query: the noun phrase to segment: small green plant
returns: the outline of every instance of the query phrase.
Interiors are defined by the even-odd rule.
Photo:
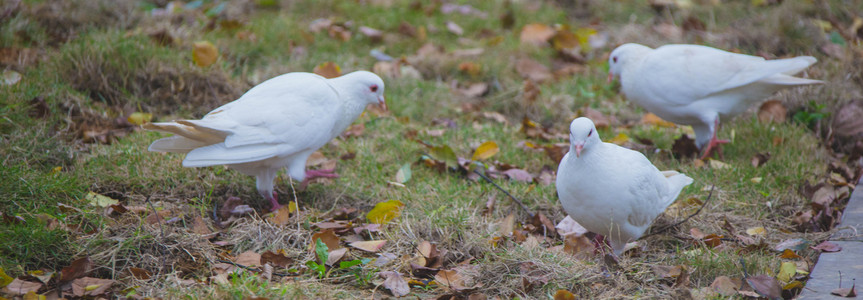
[[[340,262],[339,266],[339,270],[346,270],[350,274],[354,275],[359,285],[366,285],[370,283],[374,276],[376,272],[366,272],[362,265],[365,265],[372,261],[371,259],[365,258],[347,261]]]
[[[817,103],[814,101],[810,101],[803,109],[793,114],[793,120],[799,123],[806,125],[808,128],[813,129],[817,123],[829,114],[823,110],[826,108],[826,104]]]
[[[328,259],[328,247],[324,244],[320,238],[317,238],[316,244],[315,251],[320,264],[314,261],[308,261],[306,264],[310,269],[317,273],[319,279],[323,279],[327,275],[326,268],[326,262]]]

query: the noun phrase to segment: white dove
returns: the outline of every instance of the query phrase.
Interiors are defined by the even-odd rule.
[[[615,255],[621,255],[627,242],[640,238],[656,217],[675,201],[682,189],[693,182],[691,178],[675,171],[659,171],[643,154],[614,144],[602,142],[593,122],[587,118],[582,117],[573,120],[570,126],[570,150],[560,162],[557,175],[556,186],[559,198],[565,211],[577,222],[589,231],[605,236],[609,242]]]
[[[244,174],[256,177],[256,186],[259,193],[272,203],[272,211],[280,207],[274,188],[274,181],[280,169],[285,168],[292,179],[300,182],[311,177],[336,177],[332,170],[305,171],[306,161],[312,153],[343,132],[363,111],[368,104],[379,103],[385,110],[384,83],[380,77],[368,71],[357,71],[340,77],[329,79],[315,74],[298,72],[284,74],[268,80],[252,88],[238,99],[213,110],[199,120],[179,120],[171,122],[144,124],[145,129],[171,133],[176,135],[153,141],[148,151],[186,153],[183,167],[197,167],[225,165]]]
[[[628,99],[663,119],[679,124],[691,125],[696,135],[696,145],[705,152],[702,158],[707,158],[713,148],[718,149],[720,144],[729,142],[715,138],[720,119],[727,120],[743,112],[753,105],[759,103],[772,94],[784,88],[802,85],[819,84],[823,81],[792,77],[817,61],[813,56],[803,56],[785,59],[767,60],[760,57],[733,53],[705,46],[695,45],[667,45],[653,49],[639,44],[629,43],[618,47],[609,55],[609,82],[614,76],[619,76],[623,92]]]

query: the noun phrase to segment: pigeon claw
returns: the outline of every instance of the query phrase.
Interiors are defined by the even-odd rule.
[[[272,205],[271,211],[276,211],[283,206],[279,204],[278,201],[277,193],[274,191],[269,199]]]

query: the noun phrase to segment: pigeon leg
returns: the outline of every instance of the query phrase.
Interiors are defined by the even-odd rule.
[[[307,170],[306,173],[306,180],[322,177],[325,178],[338,178],[339,176],[340,175],[336,174],[334,169],[325,169],[323,170]]]
[[[606,238],[602,235],[591,232],[587,233],[593,235],[593,237],[592,238],[588,236],[591,240],[595,248],[594,254],[596,254],[605,253],[606,249],[612,249],[611,246]]]
[[[711,156],[714,151],[718,154],[720,158],[722,158],[722,154],[720,146],[722,144],[730,143],[730,140],[721,140],[717,139],[717,133],[719,129],[719,120],[718,117],[715,121],[715,124],[712,137],[704,151],[704,155],[700,158],[703,160]]]

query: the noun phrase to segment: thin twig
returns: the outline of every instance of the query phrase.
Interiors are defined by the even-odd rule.
[[[159,276],[162,270],[166,265],[166,254],[163,248],[167,248],[162,244],[162,242],[165,236],[164,231],[162,224],[162,218],[155,209],[150,199],[153,194],[149,194],[145,200],[145,201],[149,206],[155,215],[156,219],[159,224],[160,232],[158,239],[159,245],[163,247],[157,247],[160,253],[162,254],[160,258],[161,258],[162,268],[159,268]]]
[[[243,268],[243,269],[255,272],[262,272],[260,269],[254,268],[240,264],[230,261],[226,260],[216,259],[215,261],[223,263],[225,263],[233,265],[237,267]],[[291,274],[278,272],[274,272],[271,274],[282,277],[294,276],[298,276],[299,274],[300,273],[295,274]]]
[[[712,197],[713,192],[715,188],[715,185],[712,185],[708,196],[696,212],[688,216],[684,219],[680,221],[670,225],[664,227],[658,230],[642,236],[638,239],[643,239],[650,236],[662,233],[674,227],[676,227],[686,222],[692,218],[700,213],[704,207],[705,207]]]
[[[484,174],[475,169],[473,172],[478,175],[485,180],[490,183],[508,196],[515,202],[520,205],[522,209],[528,213],[531,218],[535,216],[535,214],[529,209],[527,207],[524,203],[498,185]]]

